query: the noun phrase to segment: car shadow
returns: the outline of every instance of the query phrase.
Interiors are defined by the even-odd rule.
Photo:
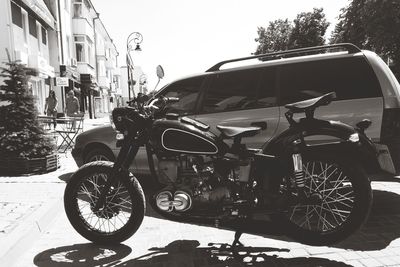
[[[347,239],[335,245],[335,247],[347,249],[368,251],[369,250],[380,250],[385,248],[394,240],[400,238],[400,195],[389,191],[373,190],[373,196],[374,198],[370,215],[367,221],[361,229]]]
[[[116,266],[120,267],[139,266],[257,266],[345,266],[351,266],[341,262],[333,261],[325,258],[307,257],[291,257],[290,250],[281,248],[241,246],[233,248],[227,244],[219,244],[211,243],[202,248],[198,240],[176,240],[164,247],[158,248],[150,248],[148,253],[135,258],[124,261],[123,259],[131,253],[132,249],[124,245],[114,246],[99,246],[91,244],[77,244],[70,246],[65,246],[47,250],[42,252],[35,256],[34,263],[37,267],[70,266]],[[276,253],[285,253],[285,257],[279,257]]]
[[[58,266],[56,267],[71,266],[77,267],[96,266],[104,266],[111,264],[110,266],[114,266],[122,259],[129,255],[132,250],[130,247],[122,244],[116,245],[98,245],[90,243],[83,244],[77,244],[49,249],[38,254],[34,257],[33,262],[36,266],[43,267],[51,267]]]

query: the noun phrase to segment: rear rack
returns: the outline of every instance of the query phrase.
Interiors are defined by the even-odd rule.
[[[339,43],[341,44],[336,44],[321,46],[302,48],[284,51],[275,52],[271,53],[257,55],[246,57],[233,59],[222,61],[209,68],[206,72],[219,71],[220,67],[228,63],[248,60],[253,59],[260,59],[261,61],[265,61],[272,60],[280,58],[287,58],[297,56],[304,54],[310,55],[308,54],[315,52],[316,55],[318,52],[338,49],[339,48],[346,51],[350,54],[350,53],[354,53],[361,52],[360,48],[359,48],[353,44],[349,43]]]

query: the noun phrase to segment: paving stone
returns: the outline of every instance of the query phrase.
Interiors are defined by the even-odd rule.
[[[365,267],[365,265],[364,265],[358,260],[352,260],[350,261],[346,261],[345,263],[351,266],[356,267]]]
[[[381,264],[378,260],[371,258],[367,259],[363,259],[359,260],[364,266],[369,267],[378,267],[383,266],[382,263]]]
[[[339,255],[347,261],[348,260],[356,260],[361,259],[363,258],[362,254],[357,252],[358,251],[346,251],[338,253]]]
[[[384,258],[375,259],[384,265],[385,266],[397,266],[395,265],[399,266],[400,264],[399,260],[398,262],[396,258],[397,257],[382,257]]]

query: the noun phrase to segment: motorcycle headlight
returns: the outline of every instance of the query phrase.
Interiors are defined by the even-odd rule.
[[[124,140],[124,134],[119,132],[120,131],[117,131],[116,138],[116,140]]]

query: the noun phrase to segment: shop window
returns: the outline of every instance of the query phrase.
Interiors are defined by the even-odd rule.
[[[29,25],[29,33],[33,36],[37,38],[37,29],[36,22],[35,18],[34,18],[31,16],[30,15],[28,19]]]
[[[23,28],[22,14],[21,9],[20,7],[13,2],[11,2],[11,8],[12,18],[12,22],[16,25],[22,28]]]

